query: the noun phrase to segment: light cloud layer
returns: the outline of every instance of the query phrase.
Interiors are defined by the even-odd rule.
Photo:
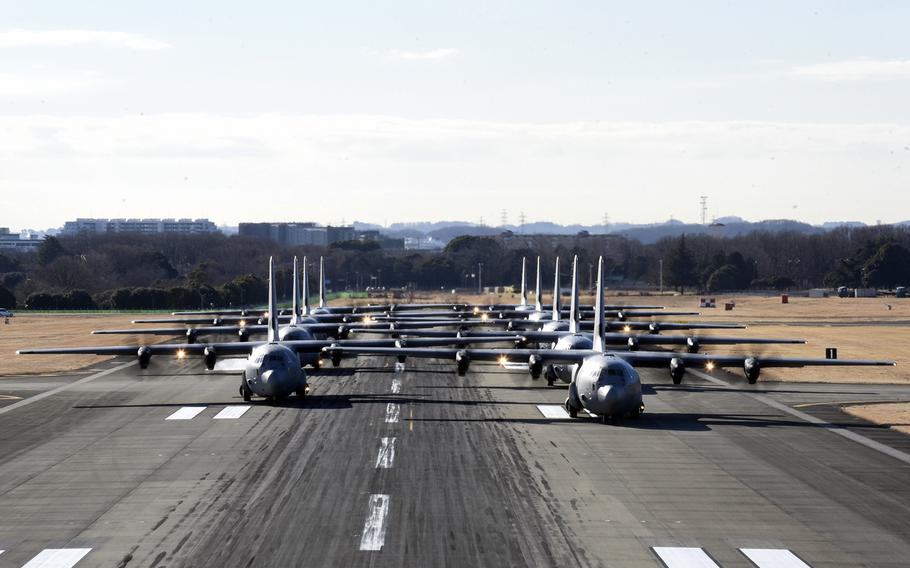
[[[141,35],[126,32],[116,31],[84,30],[75,29],[63,30],[35,30],[13,29],[0,32],[0,48],[43,47],[69,47],[89,45],[97,45],[118,46],[140,51],[152,51],[165,49],[171,46],[168,43]]]
[[[78,216],[207,216],[223,223],[243,220],[392,221],[459,219],[494,221],[504,208],[514,217],[523,210],[530,219],[594,223],[607,211],[616,220],[698,219],[697,196],[709,194],[712,215],[738,214],[748,218],[799,217],[812,222],[844,218],[869,221],[910,212],[910,148],[910,126],[889,124],[801,124],[758,122],[617,122],[517,123],[459,120],[417,120],[386,116],[265,114],[240,118],[200,113],[113,117],[0,116],[0,185],[6,198],[4,209],[15,214],[0,224],[42,227]]]
[[[910,60],[898,60],[855,59],[842,61],[799,66],[793,69],[793,74],[803,77],[829,81],[855,81],[873,79],[889,79],[910,76]]]
[[[421,60],[435,60],[447,58],[454,56],[460,53],[459,49],[451,48],[442,48],[438,49],[423,51],[414,51],[395,49],[391,49],[388,53],[391,57],[404,60],[418,61]]]
[[[94,79],[91,75],[71,76],[58,75],[54,76],[38,76],[15,74],[0,73],[0,97],[25,97],[40,96],[78,91],[86,88],[93,84]]]

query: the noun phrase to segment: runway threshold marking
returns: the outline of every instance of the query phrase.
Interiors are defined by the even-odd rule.
[[[387,469],[392,467],[395,455],[395,448],[397,439],[394,437],[382,437],[380,446],[376,460],[375,468]]]
[[[226,407],[213,417],[213,419],[238,419],[244,415],[252,406],[241,405],[236,406],[230,406]]]
[[[667,568],[720,568],[701,548],[687,547],[651,547]]]
[[[206,409],[206,406],[184,406],[167,417],[166,420],[191,420]]]
[[[741,548],[740,551],[753,563],[760,568],[812,568],[800,559],[788,549],[745,549]]]
[[[821,426],[833,433],[853,441],[905,463],[910,464],[910,454],[896,449],[849,430],[834,425],[826,421],[779,402],[767,396],[740,391],[745,395],[764,404],[807,422]],[[713,384],[726,387],[734,392],[740,390],[731,384],[694,369],[687,369],[687,371]]]
[[[30,397],[15,403],[11,404],[0,409],[0,415],[41,400],[48,397],[71,388],[111,374],[137,364],[139,360],[134,360],[127,363],[122,364],[88,376],[73,382]]]
[[[564,407],[560,405],[537,405],[537,408],[544,417],[551,419],[569,419],[570,417],[568,413]]]
[[[93,549],[90,548],[72,548],[68,549],[44,549],[21,568],[70,568],[74,566]]]
[[[397,403],[388,403],[386,411],[385,422],[388,423],[395,423],[399,422],[400,414],[400,405]]]
[[[369,505],[369,511],[365,523],[360,545],[360,550],[365,551],[380,551],[383,547],[386,534],[386,521],[388,516],[390,496],[381,494],[374,494],[370,496]]]

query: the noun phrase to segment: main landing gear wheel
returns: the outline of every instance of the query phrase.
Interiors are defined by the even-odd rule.
[[[304,387],[297,390],[296,393],[297,397],[301,399],[305,398],[309,393],[309,385],[305,385]]]
[[[638,408],[634,410],[629,412],[629,417],[635,419],[639,418],[644,411],[644,406],[642,403]]]
[[[252,391],[244,379],[242,382],[239,391],[242,398],[245,402],[250,402],[252,397]]]

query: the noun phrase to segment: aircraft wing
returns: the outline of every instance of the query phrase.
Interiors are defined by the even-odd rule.
[[[140,349],[147,349],[150,354],[155,355],[177,354],[181,352],[186,355],[195,354],[203,354],[207,348],[216,350],[220,354],[246,354],[256,347],[264,344],[266,342],[236,342],[221,343],[167,344],[153,344],[145,346],[137,345],[99,346],[23,349],[16,352],[20,355],[51,354],[68,355],[75,355],[82,354],[115,356],[122,355],[136,355]]]
[[[472,361],[508,362],[512,361],[519,362],[528,360],[530,356],[535,355],[545,362],[556,362],[577,363],[600,352],[584,350],[524,349],[466,349],[444,348],[422,348],[412,347],[417,339],[407,341],[408,347],[362,347],[343,345],[335,345],[327,347],[322,350],[328,354],[351,355],[373,355],[396,356],[455,360],[459,353],[463,353]],[[513,340],[513,336],[504,340]]]
[[[636,367],[664,367],[669,365],[672,359],[679,359],[688,366],[701,366],[706,368],[717,367],[741,367],[746,365],[749,360],[757,363],[761,368],[772,367],[840,366],[894,366],[895,362],[886,360],[803,358],[780,357],[770,356],[724,355],[693,354],[669,352],[639,352],[614,351],[610,354],[625,360]]]

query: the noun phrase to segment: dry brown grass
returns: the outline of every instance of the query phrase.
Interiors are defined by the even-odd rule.
[[[106,336],[89,334],[94,329],[131,326],[130,321],[138,315],[118,314],[114,315],[18,315],[10,319],[9,325],[0,323],[0,376],[24,374],[55,373],[77,369],[111,358],[87,355],[71,356],[56,355],[50,356],[18,356],[14,353],[19,349],[42,347],[114,345],[119,344],[139,344],[139,336]],[[147,341],[157,341],[161,340],[145,336]]]
[[[863,419],[877,424],[886,425],[893,429],[906,434],[910,434],[910,403],[906,402],[897,402],[893,403],[884,403],[864,405],[850,405],[842,408],[848,413]]]

